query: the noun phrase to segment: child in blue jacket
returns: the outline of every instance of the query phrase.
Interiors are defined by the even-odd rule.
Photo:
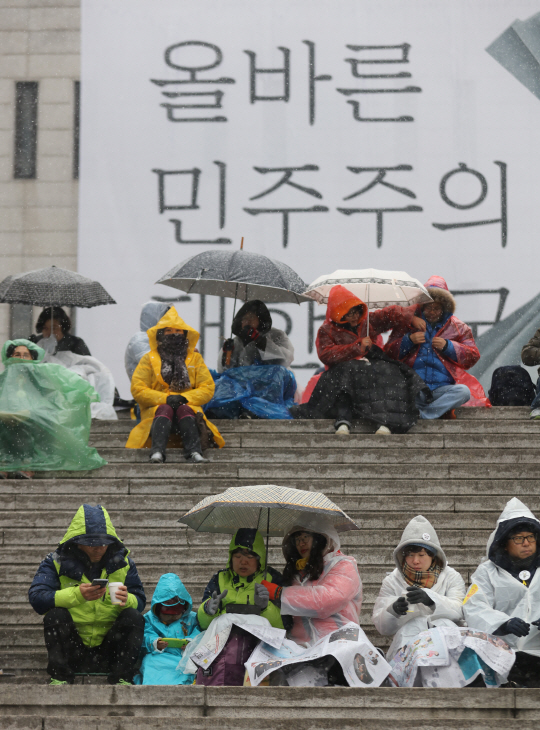
[[[186,685],[194,683],[195,675],[178,672],[176,668],[183,654],[183,649],[169,647],[164,638],[193,639],[201,632],[198,623],[196,613],[192,611],[192,601],[191,596],[178,576],[168,572],[160,577],[152,598],[151,609],[145,616],[145,626],[142,650],[143,656],[140,674],[135,680],[137,684],[154,685]]]

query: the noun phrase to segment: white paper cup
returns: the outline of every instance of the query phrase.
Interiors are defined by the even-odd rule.
[[[116,593],[118,588],[123,586],[123,583],[119,582],[110,582],[108,585],[111,603],[115,605],[119,605],[123,602],[117,597]]]

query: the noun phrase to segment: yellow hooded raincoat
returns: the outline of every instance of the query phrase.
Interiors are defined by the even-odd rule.
[[[141,409],[141,421],[131,432],[126,444],[127,448],[145,448],[151,445],[150,433],[153,419],[157,407],[166,403],[167,396],[175,394],[161,376],[161,358],[157,350],[157,331],[169,327],[187,331],[188,345],[188,354],[185,360],[192,388],[179,393],[187,399],[187,403],[196,413],[203,412],[202,406],[209,402],[214,394],[215,384],[201,354],[194,351],[199,338],[199,333],[184,322],[172,306],[155,326],[147,331],[151,351],[142,357],[132,377],[131,392]],[[215,425],[205,418],[206,423],[214,437],[214,441],[220,448],[224,446],[225,442]]]

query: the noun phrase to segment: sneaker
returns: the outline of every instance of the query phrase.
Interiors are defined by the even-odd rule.
[[[530,413],[530,419],[536,420],[540,420],[540,410],[538,407],[537,409],[533,409]]]
[[[34,472],[28,471],[17,471],[12,473],[12,478],[15,479],[32,479],[34,475]]]
[[[51,679],[49,685],[50,686],[55,686],[66,685],[69,683],[66,681],[59,680],[52,678]]]
[[[209,463],[210,460],[204,457],[199,453],[197,452],[193,452],[193,453],[189,455],[186,459],[187,462],[194,463]]]
[[[391,435],[391,430],[387,427],[383,425],[381,425],[374,434],[379,435]]]
[[[157,451],[150,456],[149,461],[151,463],[157,464],[162,463],[165,461],[164,456],[161,452]]]
[[[341,436],[349,436],[350,434],[350,429],[348,425],[344,423],[343,423],[335,430],[335,434]]]
[[[117,683],[116,683],[117,685],[128,686],[133,686],[133,683],[129,681],[127,681],[123,679],[119,679]]]

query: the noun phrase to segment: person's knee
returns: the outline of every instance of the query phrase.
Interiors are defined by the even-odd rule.
[[[456,399],[460,401],[461,404],[465,403],[469,400],[471,396],[470,390],[467,385],[458,384],[454,386],[455,389]]]
[[[44,617],[44,624],[45,628],[49,628],[53,626],[61,625],[65,625],[72,622],[72,618],[70,614],[68,609],[64,608],[55,607],[46,613]]]
[[[195,418],[196,414],[190,406],[186,404],[182,404],[177,408],[176,412],[176,416],[177,420],[181,420],[187,417]]]
[[[124,625],[129,625],[136,628],[144,628],[145,620],[144,622],[144,617],[137,609],[131,608],[125,608],[122,612],[119,618],[119,622]]]
[[[167,418],[171,422],[174,416],[174,411],[172,407],[166,404],[163,404],[158,406],[154,415],[154,418],[163,417]]]

